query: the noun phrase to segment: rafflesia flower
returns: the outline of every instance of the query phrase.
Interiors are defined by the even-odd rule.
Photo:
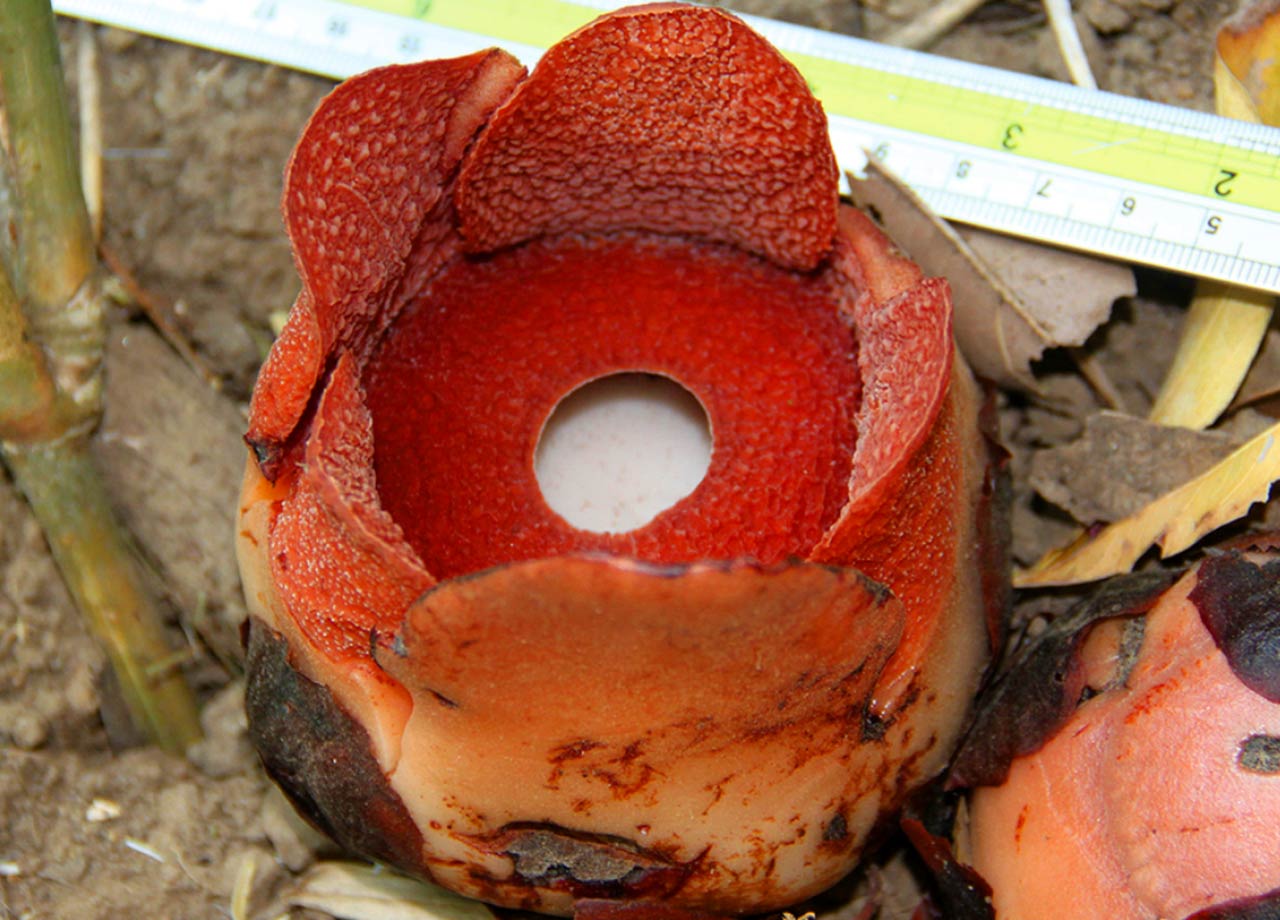
[[[1075,643],[1080,651],[1056,670],[1070,695],[1069,712],[1037,748],[1014,760],[1003,780],[974,791],[969,832],[973,865],[991,886],[997,915],[1002,920],[1229,920],[1263,920],[1280,916],[1280,554],[1232,552],[1211,557],[1162,595],[1147,615],[1103,621]]]
[[[825,117],[796,70],[736,18],[715,10],[659,4],[607,15],[553,47],[530,76],[503,51],[377,70],[343,83],[312,116],[288,167],[284,210],[304,287],[254,391],[240,529],[241,564],[251,608],[248,705],[253,735],[268,768],[303,810],[345,846],[491,902],[568,913],[579,898],[645,899],[736,912],[781,906],[825,887],[850,868],[874,825],[944,765],[989,651],[988,615],[1001,576],[988,544],[987,446],[979,432],[976,387],[952,349],[948,286],[919,272],[859,211],[840,206]],[[623,534],[573,528],[543,501],[532,466],[541,428],[560,398],[585,382],[623,371],[664,375],[684,385],[705,407],[715,443],[709,470],[695,491],[647,524]]]

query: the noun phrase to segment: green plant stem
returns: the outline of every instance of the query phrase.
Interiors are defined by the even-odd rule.
[[[59,403],[55,389],[46,369],[43,353],[28,337],[26,322],[16,293],[5,269],[0,264],[0,440],[25,440],[37,432],[65,429],[65,421],[56,418]]]
[[[161,616],[142,582],[138,565],[120,531],[83,437],[49,444],[5,448],[5,459],[16,481],[29,500],[72,595],[108,655],[133,718],[162,748],[180,754],[200,736],[197,707],[164,637]]]
[[[90,290],[96,266],[96,254],[78,172],[53,15],[49,0],[4,0],[0,5],[0,89],[3,93],[14,188],[18,203],[19,232],[17,252],[20,277],[14,279],[32,337],[46,351],[51,375],[63,397],[87,415],[97,414],[100,395],[99,368],[105,331],[101,299]]]
[[[9,152],[6,174],[16,198],[16,247],[0,264],[0,455],[35,513],[75,602],[110,661],[134,723],[163,748],[181,754],[200,734],[197,708],[166,639],[158,607],[143,582],[140,566],[121,530],[88,451],[88,439],[101,414],[101,366],[106,314],[97,279],[97,260],[74,155],[54,19],[48,0],[0,0],[0,90]]]

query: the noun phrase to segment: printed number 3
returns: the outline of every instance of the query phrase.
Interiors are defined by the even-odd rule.
[[[1018,138],[1023,134],[1024,130],[1023,125],[1016,123],[1011,123],[1006,128],[1000,145],[1007,150],[1012,150],[1017,149],[1018,143]]]

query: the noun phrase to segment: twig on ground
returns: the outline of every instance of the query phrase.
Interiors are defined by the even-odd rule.
[[[906,48],[921,49],[931,46],[943,37],[957,24],[986,2],[986,0],[942,0],[927,9],[913,21],[889,34],[883,39],[884,43]]]
[[[191,368],[214,390],[221,390],[222,382],[215,371],[198,353],[171,318],[173,313],[171,305],[162,297],[144,288],[113,247],[104,242],[99,247],[99,252],[105,266],[116,278],[125,292],[137,305],[166,341]]]
[[[1042,0],[1052,31],[1073,83],[1084,88],[1097,89],[1097,84],[1088,61],[1072,11],[1070,0]]]
[[[1080,347],[1067,349],[1082,376],[1109,409],[1120,412],[1128,411],[1123,397],[1104,368],[1094,355]]]
[[[102,233],[103,207],[103,158],[100,80],[98,66],[98,50],[95,26],[82,21],[77,28],[77,61],[80,133],[80,164],[84,197],[86,202],[93,240],[100,241]]]

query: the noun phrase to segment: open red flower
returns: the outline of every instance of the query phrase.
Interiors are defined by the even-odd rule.
[[[796,70],[736,18],[710,9],[658,4],[605,16],[552,48],[530,76],[503,51],[373,71],[342,84],[313,115],[289,165],[284,209],[304,288],[254,390],[241,518],[241,563],[251,607],[249,705],[252,732],[269,769],[306,812],[346,846],[496,903],[564,913],[580,898],[663,899],[680,906],[742,912],[785,905],[827,886],[852,866],[876,821],[945,764],[988,653],[990,599],[986,444],[978,431],[976,386],[954,354],[946,283],[926,278],[858,211],[840,205],[824,116]],[[665,375],[685,386],[705,407],[715,440],[709,472],[694,492],[644,526],[620,535],[578,531],[546,506],[533,473],[534,445],[556,401],[582,383],[625,370]]]
[[[1013,760],[1003,780],[974,790],[969,833],[973,866],[991,886],[998,918],[1037,920],[1069,916],[1077,920],[1216,920],[1274,917],[1280,912],[1280,555],[1230,552],[1212,556],[1162,594],[1146,616],[1103,620],[1077,644],[1080,652],[1057,669],[1070,693],[1070,712],[1036,748]]]

